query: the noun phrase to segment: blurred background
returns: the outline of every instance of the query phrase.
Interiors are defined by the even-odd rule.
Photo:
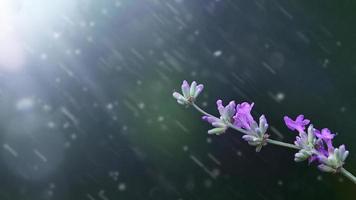
[[[354,199],[356,186],[341,176],[322,173],[306,163],[293,163],[294,151],[269,144],[259,153],[242,141],[238,133],[230,131],[220,136],[210,136],[206,133],[210,126],[202,121],[198,112],[178,105],[172,97],[172,92],[180,90],[182,79],[196,80],[206,86],[197,103],[208,111],[216,115],[215,103],[217,99],[255,102],[254,115],[266,114],[271,127],[269,132],[272,138],[293,143],[296,133],[287,130],[282,121],[284,115],[295,116],[303,112],[318,128],[328,127],[337,134],[335,144],[346,144],[351,153],[345,167],[355,175],[356,171],[356,52],[355,3],[351,1],[211,0],[0,0],[0,200],[64,200],[163,199],[186,200],[275,199]]]

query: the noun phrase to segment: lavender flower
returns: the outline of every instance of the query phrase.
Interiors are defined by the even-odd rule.
[[[295,155],[295,162],[303,161],[309,158],[309,163],[316,161],[318,162],[318,167],[321,171],[334,173],[339,171],[342,167],[349,153],[346,149],[344,145],[342,145],[338,148],[334,148],[332,141],[335,135],[331,133],[329,129],[325,128],[320,131],[316,129],[311,124],[309,127],[307,133],[305,133],[305,127],[310,121],[306,119],[305,120],[303,115],[299,115],[295,121],[291,120],[292,119],[286,116],[285,115],[284,120],[288,128],[292,130],[296,130],[300,133],[296,138],[295,145],[301,149]]]
[[[267,121],[264,115],[261,116],[259,120],[259,124],[255,121],[250,113],[254,104],[250,104],[246,102],[236,105],[234,101],[231,101],[228,105],[224,107],[221,99],[216,102],[220,116],[220,119],[213,116],[203,116],[203,120],[204,120],[212,124],[215,128],[208,131],[209,134],[214,134],[218,135],[226,132],[227,129],[231,126],[235,127],[245,134],[242,138],[246,141],[251,145],[256,147],[256,151],[260,151],[262,147],[267,144],[267,140],[269,135],[266,133],[268,126]]]
[[[242,138],[246,141],[251,145],[256,147],[256,151],[259,152],[263,146],[267,145],[267,140],[269,136],[266,132],[268,128],[268,124],[266,119],[264,115],[261,115],[259,119],[259,123],[257,125],[257,123],[253,118],[251,114],[251,111],[254,105],[254,103],[248,104],[250,103],[244,102],[242,103],[237,105],[236,109],[236,113],[234,117],[233,116],[235,126],[244,130],[245,130],[245,134]]]
[[[268,128],[267,120],[266,119],[264,115],[261,115],[260,119],[259,117],[259,125],[254,121],[251,125],[249,130],[242,138],[250,144],[250,145],[255,146],[256,146],[256,152],[259,152],[263,146],[267,145],[267,140],[269,136],[266,132]]]
[[[202,91],[204,87],[202,84],[197,85],[196,81],[193,81],[190,86],[186,80],[184,80],[181,86],[182,94],[175,92],[173,93],[173,97],[176,99],[179,104],[184,105],[189,105],[193,103],[195,103],[194,102],[198,96]]]
[[[335,134],[331,134],[331,131],[329,129],[325,128],[324,127],[321,131],[321,132],[318,130],[315,131],[316,138],[317,137],[321,140],[325,142],[328,148],[328,151],[333,151],[334,149],[333,145],[332,144],[332,139],[334,138]]]
[[[335,134],[332,134],[330,130],[326,128],[325,128],[320,131],[316,129],[315,134],[317,138],[318,136],[318,144],[316,147],[316,158],[319,162],[318,168],[322,171],[327,172],[332,172],[334,173],[339,171],[344,164],[345,161],[349,153],[350,152],[345,149],[345,145],[341,145],[339,148],[335,148],[332,143],[332,139],[334,138]]]
[[[312,124],[308,127],[308,130],[306,134],[303,130],[303,132],[299,132],[299,134],[296,138],[295,145],[302,149],[301,150],[295,154],[295,158],[293,159],[297,162],[300,162],[305,160],[309,158],[309,162],[311,162],[316,159],[313,156],[314,149],[317,142],[317,140],[315,137],[315,130]]]
[[[222,103],[222,100],[218,100],[216,103],[220,116],[220,118],[217,118],[213,116],[203,116],[202,119],[212,124],[215,128],[212,129],[208,131],[208,134],[214,134],[219,135],[225,132],[231,123],[232,123],[234,114],[235,114],[235,107],[236,105],[234,101],[230,101],[230,103],[226,106],[224,107]]]
[[[299,132],[304,132],[306,126],[309,124],[310,120],[306,119],[304,119],[304,115],[300,115],[298,116],[297,116],[296,120],[293,120],[287,116],[284,117],[285,124],[286,124],[289,129],[293,131],[296,130]]]
[[[346,159],[350,152],[345,149],[345,145],[342,145],[338,148],[334,148],[334,150],[332,151],[328,151],[326,155],[323,155],[321,152],[318,156],[318,159],[320,163],[318,166],[318,168],[322,171],[326,172],[330,172],[335,173],[339,171],[344,164]]]
[[[248,104],[250,103],[244,102],[242,103],[237,105],[236,110],[236,114],[234,117],[234,125],[236,125],[238,127],[243,128],[248,130],[251,129],[251,125],[255,122],[250,112],[251,112],[252,109],[254,105],[254,103]]]

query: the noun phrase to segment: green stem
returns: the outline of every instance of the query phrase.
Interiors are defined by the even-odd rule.
[[[350,180],[355,184],[356,184],[356,177],[344,168],[341,168],[340,171],[340,173],[346,177]]]
[[[205,115],[209,116],[214,117],[214,116],[206,112],[194,103],[190,104],[197,110],[204,115]]]
[[[267,141],[268,143],[280,146],[286,147],[288,148],[300,150],[301,149],[297,146],[293,144],[283,142],[275,140],[269,139],[267,139]]]
[[[245,130],[235,126],[234,125],[230,123],[229,126],[231,128],[239,132],[246,134],[248,134],[248,131]]]

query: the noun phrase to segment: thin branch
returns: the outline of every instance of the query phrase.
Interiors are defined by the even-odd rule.
[[[194,103],[190,104],[197,110],[204,115],[214,117],[216,117],[206,112]]]
[[[350,180],[355,184],[356,184],[356,177],[344,168],[341,168],[340,171],[341,175],[342,174]]]
[[[268,143],[280,146],[289,148],[294,149],[300,150],[301,148],[293,144],[283,142],[275,140],[269,139],[267,139],[267,141]]]

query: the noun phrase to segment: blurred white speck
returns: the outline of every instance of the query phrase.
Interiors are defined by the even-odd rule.
[[[193,77],[196,77],[197,76],[197,72],[196,71],[192,71],[190,75]]]
[[[68,141],[64,143],[64,147],[67,148],[69,148],[71,145],[72,144]]]
[[[121,2],[120,1],[116,1],[115,3],[115,7],[120,7],[121,6]]]
[[[41,60],[46,60],[48,58],[47,54],[43,53],[40,55]]]
[[[241,157],[242,156],[242,152],[240,151],[238,151],[236,152],[237,156]]]
[[[213,180],[207,179],[204,181],[204,186],[207,188],[211,188],[213,182],[211,181]]]
[[[184,150],[182,151],[186,151],[185,152],[189,150],[189,147],[185,145],[184,145],[182,149]]]
[[[205,107],[209,106],[208,105],[208,104],[205,100],[203,103],[202,101],[202,106]]]
[[[49,185],[50,190],[51,189],[54,189],[56,187],[55,183],[51,182]]]
[[[17,101],[16,104],[16,109],[22,111],[28,110],[33,108],[34,105],[34,101],[32,97],[26,97],[24,98],[23,98]]]
[[[278,180],[277,183],[278,186],[282,186],[283,185],[283,181],[282,180]]]
[[[72,135],[71,133],[71,138],[72,140],[76,140],[77,138],[77,136],[74,132]]]
[[[212,140],[209,136],[206,140],[206,141],[208,144],[212,143]]]
[[[273,94],[272,92],[268,92],[268,95],[277,102],[279,103],[283,101],[285,98],[285,94],[281,92],[276,93],[278,94]]]
[[[164,117],[163,116],[159,116],[157,119],[158,122],[160,122],[164,121]]]
[[[220,174],[220,170],[217,168],[216,168],[212,170],[211,174],[213,178],[215,178],[219,176]]]
[[[322,181],[322,179],[323,179],[321,175],[318,175],[317,178],[318,181]]]
[[[145,108],[145,104],[142,102],[141,101],[138,105],[139,110],[140,109],[144,109]]]
[[[65,122],[63,125],[63,128],[66,129],[70,127],[70,126],[69,122]]]
[[[54,32],[53,34],[53,38],[56,39],[60,38],[61,34],[57,32]]]
[[[323,63],[323,67],[326,68],[328,67],[329,63],[329,59],[324,59]]]
[[[220,50],[215,51],[213,54],[216,58],[217,57],[221,56],[223,52]]]
[[[283,101],[285,98],[285,94],[281,92],[278,92],[276,96],[276,100],[279,102]]]
[[[113,109],[113,105],[114,104],[111,103],[107,104],[106,108],[109,110],[112,110]]]
[[[48,198],[49,197],[53,196],[54,192],[51,190],[47,191]]]
[[[81,50],[80,49],[76,49],[75,52],[76,55],[80,55],[81,54]]]
[[[101,13],[104,15],[107,15],[108,12],[106,8],[102,8],[104,9],[101,9]]]
[[[119,176],[119,172],[117,171],[110,171],[109,173],[109,177],[110,177],[115,181],[117,181]]]
[[[49,122],[48,122],[47,126],[52,129],[55,128],[55,123],[51,121]]]
[[[127,187],[125,183],[120,183],[118,186],[118,190],[121,191],[125,191]]]
[[[51,106],[46,104],[44,105],[43,105],[42,109],[46,112],[48,112],[52,110]]]
[[[336,44],[339,48],[342,44],[341,41],[337,41]]]
[[[91,36],[87,36],[87,38],[86,38],[88,42],[91,42],[89,43],[93,42],[93,37]]]

